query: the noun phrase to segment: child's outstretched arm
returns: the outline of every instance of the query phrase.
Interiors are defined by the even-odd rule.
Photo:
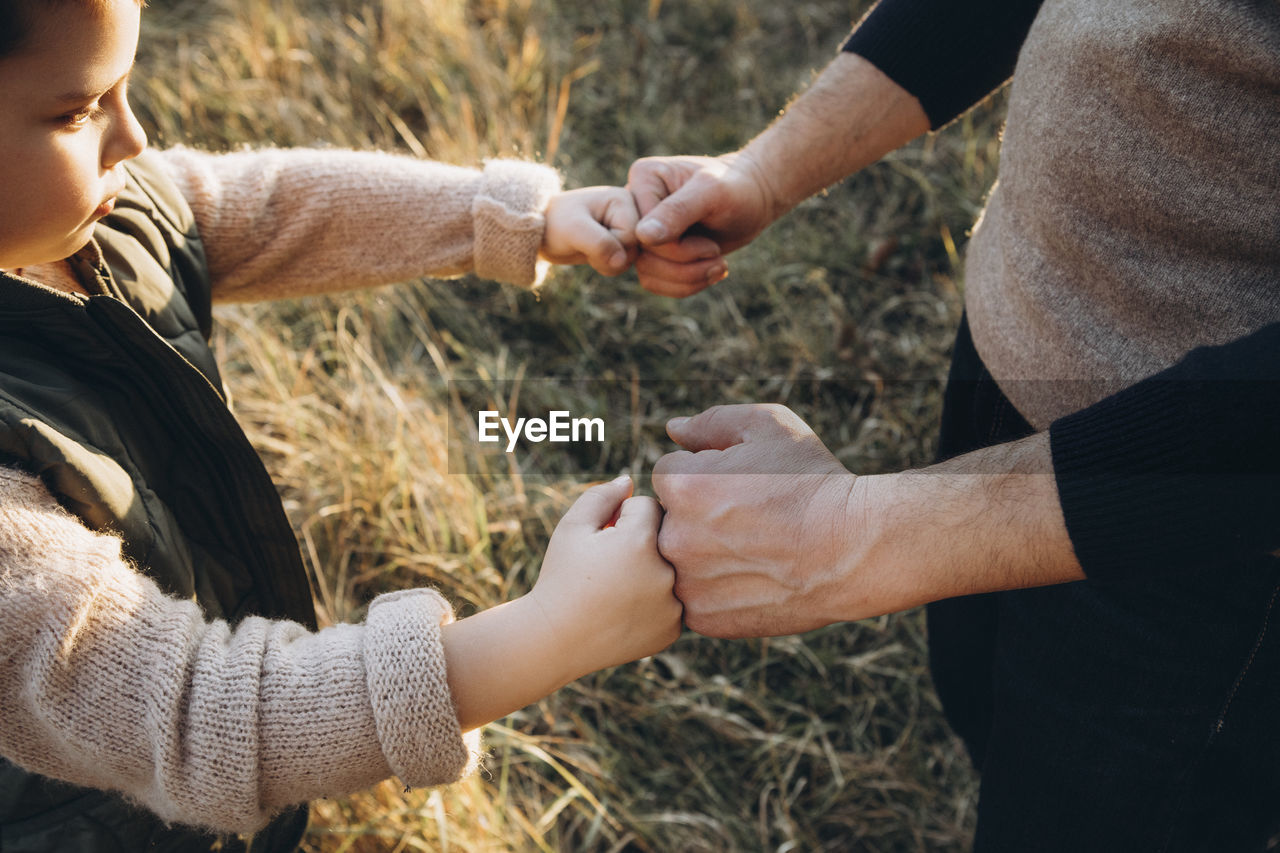
[[[532,591],[523,597],[443,627],[442,633],[450,684],[463,731],[501,717],[535,701],[583,675],[658,652],[678,638],[683,608],[673,594],[674,570],[657,552],[657,536],[663,512],[654,498],[630,497],[631,481],[624,477],[588,490],[565,514],[552,536],[539,577]]]
[[[538,287],[548,263],[581,263],[589,259],[602,272],[617,273],[604,262],[612,253],[596,245],[606,235],[631,255],[636,214],[627,190],[598,187],[561,194],[561,178],[553,168],[530,162],[491,159],[479,170],[382,152],[266,148],[218,155],[181,147],[144,154],[160,161],[188,203],[206,252],[215,301],[245,302],[294,297],[401,282],[423,277],[450,277],[468,273],[522,287]],[[549,215],[559,224],[548,229]]]

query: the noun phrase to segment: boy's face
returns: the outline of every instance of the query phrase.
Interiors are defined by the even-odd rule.
[[[0,269],[12,269],[60,260],[72,254],[89,240],[95,222],[110,211],[110,203],[126,182],[120,164],[145,150],[145,135],[128,106],[126,94],[127,77],[133,63],[139,31],[140,8],[136,0],[110,0],[97,10],[76,0],[45,3],[19,51],[0,60],[0,189],[5,201],[0,207]]]

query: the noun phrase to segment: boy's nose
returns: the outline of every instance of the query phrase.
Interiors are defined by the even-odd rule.
[[[103,155],[103,166],[108,169],[124,161],[139,156],[147,148],[147,139],[145,131],[126,102],[117,120],[112,123],[109,138],[105,141]]]

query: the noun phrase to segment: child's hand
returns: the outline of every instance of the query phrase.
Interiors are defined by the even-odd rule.
[[[559,523],[549,544],[539,577],[528,597],[536,600],[549,619],[560,649],[572,659],[573,677],[659,652],[677,639],[681,630],[682,606],[673,594],[674,570],[657,552],[657,536],[662,516],[660,505],[650,497],[630,497],[631,481],[625,477],[591,488],[575,502]]]
[[[640,216],[630,191],[620,187],[598,186],[564,192],[552,197],[545,212],[545,229],[540,255],[554,264],[575,264],[588,263],[602,275],[615,275],[627,269],[635,259],[638,251],[634,230]]]

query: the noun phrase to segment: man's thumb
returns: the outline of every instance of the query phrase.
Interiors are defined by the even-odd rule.
[[[712,212],[712,202],[710,194],[702,190],[697,181],[690,181],[660,202],[643,217],[636,228],[636,236],[642,245],[652,247],[678,240],[686,231],[701,221]]]

